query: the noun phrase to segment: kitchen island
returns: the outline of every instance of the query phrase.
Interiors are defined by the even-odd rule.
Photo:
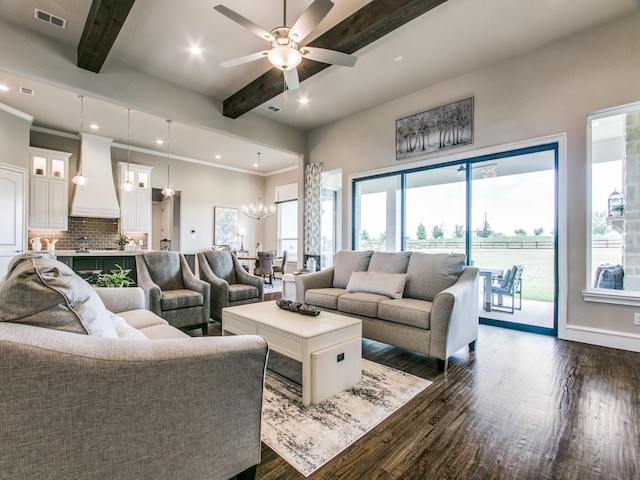
[[[90,250],[86,252],[78,252],[71,250],[61,250],[55,252],[55,258],[68,266],[77,273],[83,277],[87,275],[80,273],[89,271],[106,273],[112,270],[117,270],[119,266],[126,270],[130,270],[130,277],[137,282],[137,273],[135,256],[146,252],[143,250]],[[195,272],[195,254],[182,254],[184,255],[191,270]]]

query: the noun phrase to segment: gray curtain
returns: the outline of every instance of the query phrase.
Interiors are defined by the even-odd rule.
[[[310,256],[314,257],[318,261],[321,251],[321,197],[322,163],[315,163],[313,164],[308,164],[305,169],[304,196],[304,247],[305,259]]]

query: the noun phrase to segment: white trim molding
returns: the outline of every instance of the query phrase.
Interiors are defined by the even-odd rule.
[[[589,344],[635,352],[640,352],[640,335],[636,334],[596,328],[574,325],[566,325],[566,340],[574,341]]]

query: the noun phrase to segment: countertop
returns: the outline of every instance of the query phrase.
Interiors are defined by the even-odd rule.
[[[47,252],[45,253],[54,254],[56,257],[61,256],[77,256],[81,257],[94,256],[132,256],[146,252],[146,250],[126,250],[122,251],[118,250],[90,250],[86,252],[77,252],[74,250],[57,250],[54,252]]]

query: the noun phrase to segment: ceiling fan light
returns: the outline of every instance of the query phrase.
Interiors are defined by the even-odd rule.
[[[281,70],[288,70],[296,68],[300,63],[302,59],[301,53],[296,49],[289,46],[279,46],[271,49],[268,53],[268,59],[272,65]]]

